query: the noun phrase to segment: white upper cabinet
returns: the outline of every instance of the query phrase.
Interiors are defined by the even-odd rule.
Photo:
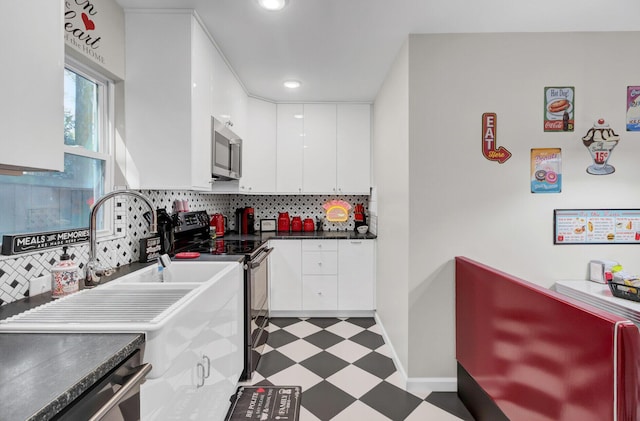
[[[277,156],[276,189],[277,193],[303,193],[303,160],[304,108],[302,104],[278,104],[277,109]]]
[[[371,151],[371,108],[369,104],[337,104],[337,180],[336,185],[338,194],[369,194],[371,183]]]
[[[242,174],[239,184],[239,191],[243,193],[271,193],[276,192],[276,104],[253,98],[248,98],[248,117],[250,123],[247,127],[247,134],[243,140],[243,151]]]
[[[371,138],[370,121],[370,104],[278,104],[277,145],[277,193],[300,193],[319,194],[328,193],[351,194],[369,194],[370,184],[370,142]]]
[[[134,10],[126,13],[126,81],[125,85],[126,121],[126,148],[127,152],[126,171],[127,182],[132,188],[147,189],[189,189],[210,190],[211,130],[211,120],[210,79],[205,75],[211,71],[211,53],[214,47],[193,14],[187,11],[159,12]]]
[[[303,161],[303,192],[308,193],[324,193],[336,191],[336,104],[304,104],[304,112]]]
[[[64,93],[64,41],[63,2],[59,0],[36,0],[28,2],[16,1],[3,2],[0,17],[0,48],[4,63],[0,70],[2,101],[0,108],[2,127],[2,135],[0,139],[0,173],[20,175],[22,170],[41,170],[64,171],[64,133],[63,129],[64,115],[63,99]]]

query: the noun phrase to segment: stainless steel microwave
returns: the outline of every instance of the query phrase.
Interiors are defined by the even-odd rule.
[[[227,180],[239,179],[242,174],[242,140],[225,125],[214,117],[211,118],[212,134],[212,178],[216,179]]]

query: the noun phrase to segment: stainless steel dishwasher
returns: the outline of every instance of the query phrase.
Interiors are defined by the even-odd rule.
[[[73,402],[52,420],[119,421],[140,421],[140,385],[144,382],[146,374],[152,369],[151,364],[141,364],[142,358],[140,349],[112,370]]]

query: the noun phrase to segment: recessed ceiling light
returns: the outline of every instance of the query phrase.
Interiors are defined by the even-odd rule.
[[[293,117],[297,119],[303,119],[304,117],[304,115],[302,114],[294,114]]]
[[[284,8],[289,0],[258,0],[259,5],[266,10],[273,11],[278,11]]]
[[[298,81],[294,80],[289,80],[284,82],[284,86],[291,89],[299,88],[301,85],[302,84]]]

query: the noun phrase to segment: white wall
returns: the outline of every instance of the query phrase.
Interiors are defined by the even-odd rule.
[[[408,251],[409,213],[408,205],[409,193],[409,169],[407,163],[409,151],[408,136],[409,123],[408,114],[409,83],[408,76],[408,44],[405,43],[377,96],[373,112],[373,151],[377,205],[372,218],[378,220],[377,231],[378,238],[377,251],[377,312],[389,337],[401,364],[405,370],[408,362],[408,291],[409,257]]]
[[[633,245],[553,245],[553,209],[558,208],[640,208],[640,164],[640,133],[625,132],[625,102],[627,85],[640,85],[640,57],[634,53],[639,38],[637,32],[622,33],[557,33],[412,35],[409,39],[409,150],[405,161],[387,165],[388,157],[376,156],[376,179],[378,186],[391,183],[390,176],[403,193],[398,195],[379,195],[379,258],[386,260],[378,266],[378,308],[387,310],[399,297],[384,293],[389,284],[408,282],[409,315],[408,328],[408,377],[455,377],[454,281],[453,258],[463,255],[546,287],[551,286],[556,279],[585,278],[588,260],[595,258],[616,259],[633,272],[640,272],[640,249]],[[580,139],[599,117],[605,118],[622,138],[609,161],[617,171],[609,176],[595,176],[585,173],[591,159]],[[530,194],[530,149],[542,147],[562,147],[563,185],[561,194]],[[543,94],[545,86],[575,86],[576,132],[543,133]],[[481,154],[481,114],[495,111],[498,116],[497,145],[506,147],[513,155],[505,164],[487,161]],[[396,225],[395,215],[385,215],[382,210],[390,206],[410,209],[410,231],[404,223],[400,233],[380,235]],[[385,249],[409,253],[409,273],[400,272],[394,282],[389,268],[398,258],[397,254],[388,257]],[[376,109],[376,128],[382,131],[398,124]],[[374,151],[387,154],[388,137],[376,132]],[[384,106],[389,95],[383,88],[375,106]],[[409,192],[405,190],[403,164],[409,167]],[[392,71],[384,87],[401,77]],[[400,65],[407,59],[401,54]]]

